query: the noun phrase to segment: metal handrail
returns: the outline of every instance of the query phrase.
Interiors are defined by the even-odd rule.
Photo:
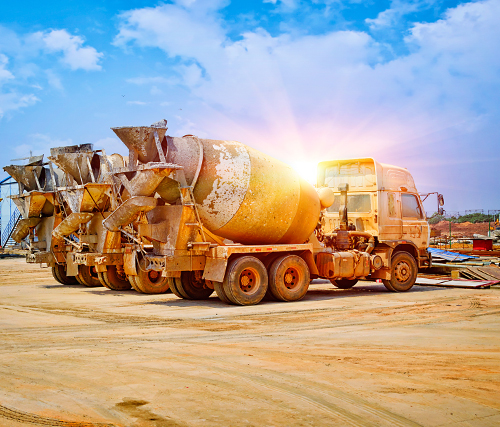
[[[19,211],[17,207],[16,207],[4,231],[1,235],[1,238],[0,245],[3,248],[10,238],[21,217],[21,213]]]

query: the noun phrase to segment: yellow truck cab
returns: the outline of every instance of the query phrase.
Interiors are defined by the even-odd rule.
[[[371,253],[380,256],[384,263],[383,267],[371,273],[370,279],[383,279],[386,286],[391,290],[405,290],[403,289],[391,289],[391,283],[395,277],[401,279],[406,275],[416,276],[415,268],[428,268],[431,264],[430,256],[427,251],[429,240],[429,227],[422,204],[413,179],[407,169],[378,162],[371,158],[333,160],[319,163],[318,167],[317,188],[327,187],[331,189],[335,196],[333,204],[322,212],[321,225],[325,233],[332,232],[340,227],[341,220],[339,212],[342,202],[340,186],[348,184],[347,203],[347,210],[350,229],[371,234],[375,239],[375,247]],[[410,258],[406,255],[402,256],[401,253],[409,254]]]

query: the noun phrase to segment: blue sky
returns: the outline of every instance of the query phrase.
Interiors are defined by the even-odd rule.
[[[39,2],[1,3],[0,14],[0,165],[30,152],[49,154],[49,147],[90,142],[110,153],[126,151],[109,127],[148,124],[167,118],[170,135],[196,134],[201,137],[239,140],[290,164],[312,176],[316,162],[328,159],[371,156],[382,162],[408,167],[421,192],[439,191],[445,195],[447,211],[474,209],[500,209],[498,164],[500,156],[500,0],[470,2],[425,0],[403,1],[271,0],[267,1],[179,0],[168,2],[128,1],[53,1]],[[429,203],[425,210],[432,211],[435,203]]]

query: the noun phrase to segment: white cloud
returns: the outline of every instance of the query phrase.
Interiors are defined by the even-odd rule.
[[[6,67],[9,61],[8,57],[5,55],[0,53],[0,84],[2,84],[2,81],[13,79],[14,77],[12,73],[6,69]]]
[[[137,9],[122,13],[120,17],[121,21],[119,33],[115,39],[115,45],[124,46],[130,41],[142,47],[159,47],[172,56],[190,57],[194,56],[208,59],[214,49],[218,48],[225,38],[220,19],[217,14],[212,11],[207,12],[207,8],[220,4],[200,1],[200,8],[195,7],[191,9],[172,4],[164,4],[155,8],[149,8]]]
[[[81,37],[72,35],[65,30],[51,30],[46,32],[38,32],[33,34],[34,39],[39,38],[43,43],[45,51],[50,52],[63,54],[61,61],[73,70],[81,69],[88,70],[101,70],[102,67],[98,63],[104,55],[92,47],[83,47],[84,41]]]
[[[405,15],[431,7],[437,0],[413,0],[409,1],[397,0],[393,0],[391,3],[391,7],[379,13],[377,17],[373,19],[366,19],[365,21],[369,26],[371,30],[384,29],[388,27],[391,27],[400,22],[400,21]]]
[[[64,90],[60,77],[52,70],[47,70],[45,71],[47,78],[47,80],[50,86],[60,91]]]
[[[30,92],[35,88],[41,91],[48,86],[63,92],[61,72],[53,58],[59,56],[62,63],[72,70],[82,69],[87,70],[100,70],[102,66],[98,63],[104,54],[97,52],[94,47],[83,46],[84,42],[83,38],[71,34],[65,30],[53,30],[41,31],[33,33],[19,34],[0,25],[0,119],[9,111],[16,111],[33,105],[42,99]],[[52,62],[47,68],[47,62]]]
[[[141,101],[127,101],[127,105],[135,105],[144,106],[148,104],[147,102]]]
[[[129,83],[138,85],[159,84],[170,84],[176,82],[171,79],[168,79],[164,77],[158,76],[154,77],[139,77],[126,79],[126,82]]]
[[[154,96],[161,95],[163,94],[163,91],[156,86],[152,86],[150,90],[150,94]]]
[[[13,149],[17,157],[24,157],[30,154],[30,150],[35,155],[44,154],[46,157],[50,152],[50,148],[63,146],[72,145],[73,143],[71,139],[67,139],[63,140],[51,137],[50,135],[38,133],[28,135],[28,142],[24,143],[25,144],[16,145]]]
[[[0,93],[0,120],[4,115],[5,113],[11,110],[13,111],[30,106],[31,106],[40,101],[34,94],[22,94],[12,91],[14,92]]]
[[[238,139],[290,163],[300,158],[314,159],[363,156],[385,156],[384,160],[399,163],[403,157],[408,160],[407,166],[425,164],[427,157],[468,158],[472,163],[477,158],[467,154],[469,149],[487,151],[492,139],[500,139],[497,123],[500,119],[500,56],[497,51],[500,44],[500,1],[488,0],[464,4],[450,10],[438,22],[414,24],[404,42],[411,52],[388,61],[383,54],[385,48],[367,33],[356,31],[337,31],[316,35],[281,34],[273,36],[262,29],[246,32],[237,42],[227,38],[225,24],[215,10],[200,16],[177,5],[167,5],[130,11],[121,15],[120,31],[116,39],[116,44],[161,48],[169,57],[178,59],[177,72],[183,83],[190,90],[192,103],[183,108],[183,114],[189,114],[191,123],[178,121],[181,130],[226,139]],[[417,1],[407,4],[392,2],[392,12],[380,15],[376,25],[390,24],[392,18],[426,7],[432,2]]]

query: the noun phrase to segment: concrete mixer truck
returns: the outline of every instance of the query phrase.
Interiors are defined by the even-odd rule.
[[[304,297],[312,278],[326,278],[339,288],[352,288],[358,279],[381,279],[388,290],[398,292],[409,290],[415,282],[418,268],[429,267],[431,262],[427,252],[428,226],[411,175],[404,169],[378,163],[371,159],[342,162],[324,162],[319,165],[317,189],[300,178],[291,167],[239,142],[203,139],[190,135],[179,138],[166,135],[166,121],[147,127],[123,127],[112,129],[129,149],[129,164],[112,172],[123,184],[124,200],[103,222],[104,228],[113,233],[124,233],[130,240],[123,245],[123,269],[132,286],[140,292],[158,293],[170,290],[179,297],[189,299],[206,299],[215,291],[223,302],[242,305],[258,304],[266,295],[280,301],[295,301]],[[98,269],[107,270],[105,264]]]

